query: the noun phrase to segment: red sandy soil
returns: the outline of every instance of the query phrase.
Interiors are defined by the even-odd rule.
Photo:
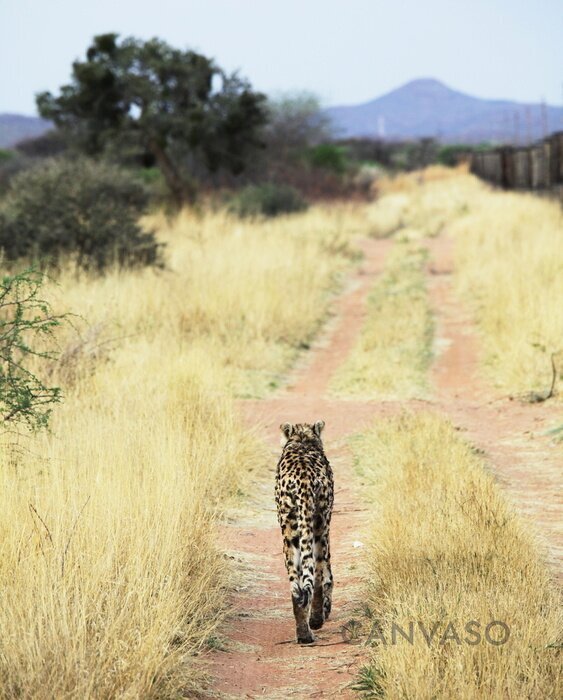
[[[485,455],[485,460],[514,504],[528,518],[555,573],[561,570],[562,552],[561,531],[557,529],[561,516],[560,468],[556,464],[562,453],[540,434],[556,423],[552,407],[546,404],[527,405],[497,397],[478,375],[479,343],[470,319],[451,291],[452,252],[449,239],[442,237],[426,241],[431,253],[428,269],[429,292],[436,320],[436,358],[431,372],[434,400],[402,402],[336,399],[327,396],[329,381],[355,345],[365,318],[369,291],[383,268],[392,240],[366,240],[361,244],[365,257],[360,268],[334,306],[334,315],[317,342],[293,373],[284,391],[268,399],[239,401],[240,412],[249,426],[259,426],[272,449],[271,470],[252,485],[252,492],[243,508],[222,531],[222,545],[238,565],[240,585],[232,600],[233,611],[221,632],[226,640],[225,648],[208,654],[209,669],[213,682],[208,696],[222,698],[281,698],[356,697],[352,686],[368,652],[351,631],[362,603],[363,585],[360,566],[370,516],[360,496],[361,483],[354,470],[346,438],[365,429],[373,420],[408,410],[431,410],[446,414]],[[288,582],[283,562],[273,494],[274,471],[279,451],[279,425],[283,422],[311,422],[321,419],[326,421],[325,450],[334,467],[336,488],[331,540],[335,587],[332,617],[317,634],[317,643],[308,646],[296,645]]]

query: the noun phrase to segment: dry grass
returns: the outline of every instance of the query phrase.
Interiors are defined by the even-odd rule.
[[[335,376],[332,385],[333,391],[340,395],[359,395],[388,398],[411,398],[425,393],[427,382],[426,371],[430,362],[433,327],[428,301],[424,277],[425,251],[410,244],[398,241],[395,245],[383,274],[377,281],[368,299],[368,314],[358,342],[347,360]]]
[[[563,370],[563,213],[557,203],[526,194],[493,192],[483,187],[471,198],[470,213],[452,225],[450,231],[456,242],[456,263],[460,292],[472,301],[483,338],[485,353],[491,376],[498,385],[511,392],[544,392],[551,383],[551,353],[560,353],[556,358],[560,375]]]
[[[136,356],[124,354],[100,370],[57,411],[53,436],[33,439],[17,465],[5,466],[2,473],[0,520],[0,584],[2,588],[0,682],[3,697],[64,698],[171,697],[198,680],[199,673],[189,661],[216,626],[223,601],[226,568],[215,547],[214,523],[217,500],[226,496],[247,470],[261,465],[262,451],[236,424],[228,400],[214,391],[209,365],[173,351],[159,357],[150,347],[138,348]]]
[[[368,566],[371,585],[368,593],[373,639],[379,638],[369,666],[362,673],[360,687],[374,696],[425,700],[438,697],[460,699],[561,697],[560,652],[560,617],[556,597],[528,528],[515,516],[479,460],[446,421],[428,414],[386,421],[357,440],[353,446],[362,472],[368,483],[368,498],[376,504]],[[485,640],[485,626],[492,620],[505,622],[511,630],[507,644],[496,646]],[[411,621],[415,631],[412,645],[398,634],[395,645],[391,643],[393,622],[408,633]],[[479,622],[480,644],[470,645],[464,640],[476,641],[464,628],[471,620]],[[438,622],[436,636],[428,645],[418,627],[420,621],[428,632]],[[453,638],[440,643],[449,622],[460,639],[459,645]],[[502,640],[504,632],[498,626],[490,630],[490,639]]]
[[[101,278],[64,272],[58,286],[47,290],[58,310],[70,309],[83,317],[83,343],[68,329],[61,329],[60,343],[67,351],[51,377],[63,385],[66,401],[55,410],[52,434],[26,437],[16,458],[5,445],[1,447],[0,528],[0,696],[7,698],[168,698],[195,691],[202,675],[193,658],[220,621],[229,571],[216,545],[215,521],[226,498],[265,461],[262,447],[239,425],[232,412],[231,393],[261,393],[278,377],[324,317],[331,292],[352,255],[349,241],[359,230],[363,215],[347,218],[347,209],[321,209],[273,223],[239,223],[220,213],[197,216],[186,212],[169,224],[161,216],[154,219],[168,245],[168,270],[114,271]]]
[[[170,222],[163,216],[152,217],[147,223],[159,230],[159,238],[167,243],[168,269],[163,271],[146,270],[124,274],[116,271],[96,280],[87,276],[77,280],[70,273],[60,281],[60,296],[72,310],[86,317],[92,326],[106,325],[105,336],[118,337],[140,334],[152,342],[156,337],[209,354],[225,367],[227,387],[240,396],[261,395],[278,382],[298,351],[309,342],[325,316],[330,295],[338,286],[340,274],[357,255],[350,242],[362,231],[363,216],[350,207],[316,207],[305,214],[268,221],[239,221],[222,212],[198,214],[186,211]]]
[[[381,195],[385,195],[398,192],[411,192],[420,190],[421,185],[438,182],[442,184],[446,181],[454,180],[459,178],[459,176],[468,172],[468,168],[467,164],[462,164],[454,168],[441,165],[431,165],[424,169],[380,178],[376,183],[377,193]]]
[[[456,169],[434,166],[424,170],[383,179],[378,182],[379,199],[371,212],[372,230],[375,236],[385,237],[399,232],[404,239],[415,240],[440,234],[448,222],[467,211],[469,201],[473,192],[480,189],[480,182],[466,174],[466,169],[463,165]]]
[[[417,241],[443,232],[455,239],[458,289],[472,304],[483,338],[485,357],[491,378],[501,387],[513,393],[546,392],[552,379],[551,357],[554,353],[559,376],[563,370],[563,276],[560,272],[563,268],[563,213],[557,203],[533,195],[495,191],[461,169],[450,170],[429,168],[422,173],[411,173],[382,183],[380,188],[382,195],[371,215],[373,231],[382,236],[394,233],[401,239]]]

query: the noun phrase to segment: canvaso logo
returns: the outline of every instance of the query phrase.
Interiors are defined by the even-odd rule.
[[[451,642],[459,645],[463,644],[474,645],[485,643],[495,646],[502,646],[508,642],[511,631],[509,626],[503,621],[493,620],[483,625],[480,621],[471,620],[463,624],[451,622],[439,622],[431,624],[427,624],[421,621],[412,621],[407,624],[400,625],[393,622],[387,630],[379,622],[372,626],[367,640],[377,644],[387,645],[424,643],[429,647],[433,645],[439,646]],[[350,623],[342,629],[343,636],[348,642]]]

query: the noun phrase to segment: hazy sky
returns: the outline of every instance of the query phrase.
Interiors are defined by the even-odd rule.
[[[34,93],[44,90],[54,91],[69,79],[71,62],[83,55],[92,35],[112,31],[144,38],[157,36],[180,48],[190,47],[215,58],[227,70],[239,69],[256,87],[268,93],[292,90],[308,90],[317,93],[325,105],[360,103],[372,99],[416,77],[434,77],[459,90],[476,96],[538,102],[543,98],[553,105],[562,104],[563,62],[563,6],[560,0],[404,0],[199,0],[0,0],[0,112],[35,113]]]

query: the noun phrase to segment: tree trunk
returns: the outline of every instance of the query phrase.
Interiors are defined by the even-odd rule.
[[[176,167],[165,151],[155,138],[148,139],[148,147],[150,151],[154,156],[159,167],[173,196],[175,203],[180,207],[186,203],[194,204],[196,197],[196,190],[194,186],[183,181]]]

